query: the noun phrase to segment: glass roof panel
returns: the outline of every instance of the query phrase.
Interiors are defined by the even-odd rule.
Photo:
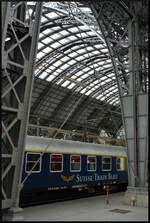
[[[77,84],[73,83],[69,85],[68,88],[71,89]]]
[[[52,39],[51,39],[48,37],[42,40],[42,42],[46,44],[50,44],[48,43],[52,42]]]
[[[47,21],[47,17],[46,19],[44,16],[42,16],[41,21],[42,23]]]
[[[40,76],[41,79],[43,79],[47,76],[47,72],[43,72]]]
[[[71,60],[67,62],[69,63],[68,64],[72,65],[76,63],[76,61],[75,60]]]
[[[54,75],[50,75],[46,80],[48,81],[52,81],[55,77]]]
[[[45,45],[39,42],[38,45],[38,49],[39,49]]]
[[[75,36],[70,36],[68,37],[71,41],[76,40],[77,40],[77,37]]]
[[[52,35],[49,37],[55,40],[59,39],[61,36],[59,33],[56,33]]]
[[[67,80],[61,85],[64,87],[65,87],[71,82]]]
[[[65,65],[61,66],[61,69],[65,69],[70,66],[67,64],[63,64]]]
[[[58,41],[62,44],[68,43],[70,40],[66,38]]]
[[[68,35],[69,33],[65,30],[63,30],[59,33],[62,35]]]
[[[40,51],[37,55],[38,60],[39,59],[42,58],[45,54],[41,52]]]
[[[68,30],[74,33],[79,32],[79,29],[75,27],[71,27],[73,28],[69,28]]]
[[[43,48],[42,52],[47,53],[51,52],[52,50],[52,49],[48,47],[44,49]]]
[[[53,65],[57,67],[58,66],[62,64],[62,62],[63,61],[60,60],[56,61]]]
[[[44,25],[52,24],[53,19],[56,25],[55,27],[45,29],[40,35],[40,40],[38,44],[38,48],[37,61],[42,58],[44,59],[43,68],[43,73],[42,70],[42,65],[38,66],[35,72],[36,75],[40,75],[41,80],[48,76],[47,81],[52,81],[56,76],[59,77],[59,74],[62,74],[64,69],[68,76],[64,77],[60,76],[55,83],[59,84],[64,87],[71,89],[77,86],[74,90],[86,95],[91,95],[97,99],[110,101],[113,104],[119,101],[118,97],[112,95],[116,93],[117,96],[117,85],[115,84],[116,78],[113,72],[113,66],[111,60],[109,56],[109,52],[105,43],[102,44],[100,39],[97,41],[99,37],[92,31],[91,26],[94,30],[96,28],[92,24],[90,25],[79,24],[79,20],[75,25],[77,27],[69,27],[74,25],[72,18],[69,21],[69,15],[67,23],[63,27],[56,23],[60,23],[66,14],[60,13],[55,11],[51,12],[45,11],[46,18],[42,15],[42,23],[48,21]],[[87,7],[80,9],[92,14],[89,16],[93,16],[91,10]],[[103,96],[101,86],[104,86],[104,93],[107,96]],[[49,56],[52,51],[53,57]],[[108,56],[108,58],[104,58],[103,55]],[[57,7],[57,1],[54,6]],[[46,7],[52,4],[48,3]],[[44,66],[47,67],[45,72]],[[101,34],[99,29],[97,32]],[[94,42],[92,42],[92,38],[94,38]],[[95,71],[98,71],[97,76]],[[91,42],[91,46],[89,43],[87,42]],[[45,55],[46,61],[45,61],[44,57]],[[102,58],[98,57],[102,55]],[[78,81],[82,83],[80,85]],[[73,2],[72,4],[77,4]],[[50,65],[48,68],[48,63]],[[116,100],[113,99],[114,96]],[[65,11],[65,8],[62,9]],[[67,8],[66,12],[68,13]],[[66,6],[68,7],[68,3]]]

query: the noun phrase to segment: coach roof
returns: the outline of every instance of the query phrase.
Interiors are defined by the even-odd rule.
[[[56,153],[60,153],[79,154],[98,155],[115,156],[122,156],[126,157],[127,156],[126,152],[126,148],[121,146],[115,146],[99,144],[92,143],[88,143],[76,141],[59,139],[50,138],[34,136],[27,136],[25,150],[26,151],[40,152],[44,152],[51,153],[49,152]]]

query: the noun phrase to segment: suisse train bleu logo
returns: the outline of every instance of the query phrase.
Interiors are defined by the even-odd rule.
[[[70,182],[68,181],[73,181],[73,180],[75,176],[76,175],[72,175],[67,178],[67,177],[61,174],[61,176],[62,180],[63,180],[68,183]]]

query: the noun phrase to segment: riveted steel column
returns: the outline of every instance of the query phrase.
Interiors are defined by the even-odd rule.
[[[122,111],[123,122],[125,130],[128,159],[128,188],[129,194],[127,194],[128,200],[130,203],[130,197],[136,195],[137,203],[138,206],[147,206],[148,204],[147,187],[146,189],[147,181],[147,173],[148,153],[147,149],[148,139],[148,66],[148,36],[148,0],[142,1],[143,0],[135,1],[130,1],[130,6],[124,4],[120,1],[113,1],[105,0],[103,1],[94,1],[90,6],[99,24],[106,41],[114,67],[120,98],[120,102]]]
[[[36,57],[37,45],[38,41],[40,24],[42,7],[42,3],[35,3],[32,7],[33,12],[30,16],[27,2],[11,2],[9,6],[3,5],[7,14],[5,12],[5,21],[3,26],[6,31],[3,35],[4,43],[3,54],[4,56],[3,61],[3,74],[2,78],[3,82],[2,91],[2,162],[2,208],[11,212],[15,209],[14,213],[19,205],[19,194],[20,194],[23,159],[24,155],[24,148],[27,130],[27,125],[29,117],[29,113],[34,74],[34,65]]]

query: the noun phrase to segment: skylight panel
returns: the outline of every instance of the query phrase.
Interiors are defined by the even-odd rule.
[[[50,33],[51,33],[51,29],[47,29],[42,32],[43,33],[46,35]]]
[[[84,79],[88,77],[90,75],[86,74],[83,74],[85,75],[82,75],[83,80]]]
[[[106,76],[111,77],[115,76],[114,75],[114,73],[110,73]]]
[[[82,54],[83,53],[87,50],[83,49],[80,49],[78,50],[77,51],[77,52]]]
[[[69,42],[71,41],[66,38],[64,38],[58,41],[62,44],[64,44]]]
[[[48,75],[47,72],[43,72],[39,77],[39,78],[43,79]]]
[[[93,47],[87,47],[86,49],[89,51],[93,50]]]
[[[99,65],[101,65],[105,63],[105,61],[102,61],[98,62]]]
[[[41,33],[39,34],[39,38],[43,37],[44,35],[45,34]]]
[[[114,93],[118,91],[118,88],[117,88],[113,90],[113,94]],[[116,87],[117,87],[117,86],[116,85]]]
[[[91,9],[88,7],[82,7],[81,10],[87,13],[91,13]]]
[[[109,88],[109,91],[113,91],[111,90],[115,89],[114,85],[113,87]]]
[[[77,37],[72,35],[73,36],[69,36],[68,38],[73,41],[73,40],[77,40]]]
[[[84,56],[80,56],[76,58],[76,60],[81,61],[84,59]]]
[[[97,43],[96,45],[95,43],[95,48],[99,49],[104,48],[104,45],[99,43]]]
[[[47,21],[48,19],[43,16],[42,15],[41,22],[43,23]]]
[[[38,49],[42,48],[42,47],[45,45],[39,42],[38,45]]]
[[[87,35],[86,33],[78,33],[80,34],[76,34],[79,38],[83,38],[88,36]]]
[[[102,96],[100,93],[100,95],[95,98],[98,99]]]
[[[80,93],[82,94],[85,93],[86,89],[85,87],[83,90],[82,89]]]
[[[42,42],[44,42],[46,44],[50,43],[52,40],[48,37],[42,40]]]
[[[99,54],[101,52],[97,51],[93,51],[92,54]]]
[[[112,66],[112,64],[106,64],[102,66],[105,68],[111,68]]]
[[[95,72],[92,70],[87,73],[90,75],[91,75]]]
[[[68,58],[70,57],[66,56],[61,59],[61,60],[66,62],[66,61],[70,59]]]
[[[101,97],[100,100],[103,100],[101,101],[105,100],[105,97]]]
[[[100,81],[103,81],[108,77],[104,76],[102,77],[100,77]]]
[[[58,42],[56,42],[50,45],[52,48],[57,48],[62,45]]]
[[[78,81],[82,81],[82,79],[81,78],[77,78]]]
[[[59,39],[61,36],[60,34],[56,33],[50,36],[50,37],[55,40]]]
[[[46,54],[52,51],[52,49],[48,47],[47,47],[41,51],[45,53],[46,53]]]
[[[76,63],[76,61],[75,60],[71,60],[67,62],[68,64],[72,65]]]
[[[89,91],[84,94],[86,95],[88,95],[93,92],[90,90]]]
[[[65,35],[65,36],[69,34],[66,30],[62,30],[60,33],[60,34]]]
[[[37,55],[38,60],[39,59],[42,58],[45,54],[41,52],[40,51]]]
[[[57,85],[61,84],[62,80],[63,79],[59,79],[56,83]]]
[[[61,28],[58,26],[56,26],[50,29],[55,31]]]
[[[61,66],[61,70],[62,68],[63,70],[69,67],[69,65],[67,64],[63,64],[65,65]]]
[[[91,36],[96,35],[92,32],[94,31],[90,31],[86,32],[86,33]]]
[[[103,81],[105,82],[105,83],[113,81],[109,78]]]
[[[68,30],[74,33],[79,32],[79,29],[75,27],[73,27],[69,29]]]
[[[68,55],[71,57],[74,57],[78,55],[76,52],[74,52]]]
[[[62,71],[62,69],[57,69],[57,73],[61,73]]]
[[[99,80],[97,80],[93,82],[95,83],[93,84],[98,84],[99,82]],[[98,86],[99,88],[99,85]]]
[[[56,68],[57,67],[62,64],[62,61],[59,60],[53,64]]]
[[[74,75],[79,76],[84,73],[81,71],[80,71],[78,72]]]
[[[82,70],[85,72],[86,72],[91,69],[88,67],[87,67]]]
[[[71,89],[77,84],[73,83],[69,85],[68,88]]]
[[[71,82],[67,80],[61,85],[64,87],[65,87]]]
[[[48,17],[52,19],[59,17],[58,16],[55,12],[51,12],[47,14],[47,18]]]
[[[54,75],[50,75],[46,80],[48,81],[52,81],[55,77]]]
[[[105,53],[106,52],[108,52],[108,49],[101,49],[101,51]]]

